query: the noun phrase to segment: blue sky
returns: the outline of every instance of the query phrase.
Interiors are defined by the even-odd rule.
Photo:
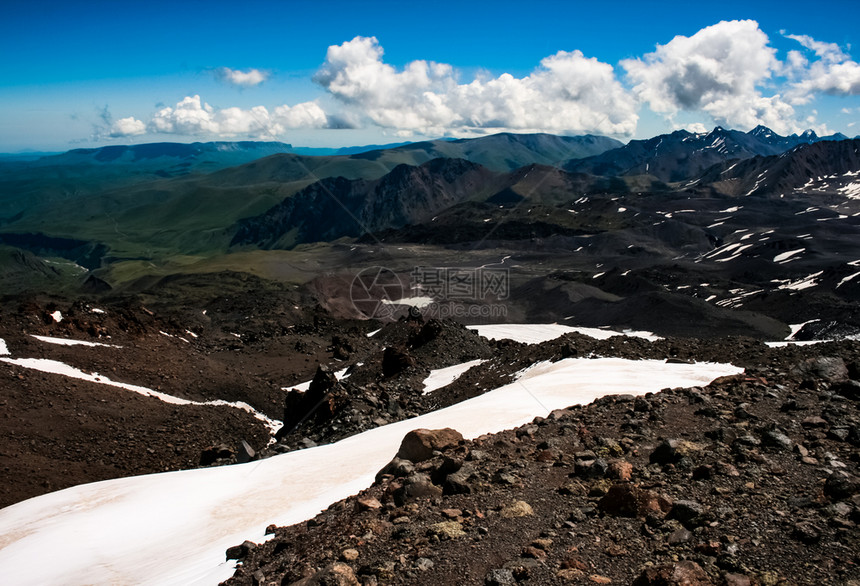
[[[445,135],[470,136],[501,131],[607,134],[623,139],[646,137],[678,128],[703,129],[719,124],[746,130],[761,122],[784,134],[806,128],[860,135],[860,6],[855,2],[716,2],[706,6],[674,2],[369,2],[148,2],[6,3],[0,32],[0,153],[162,141],[269,139],[307,146],[336,146],[397,141]]]

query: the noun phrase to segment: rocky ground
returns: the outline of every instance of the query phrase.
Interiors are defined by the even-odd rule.
[[[239,560],[236,573],[226,584],[644,584],[856,584],[860,577],[860,481],[856,475],[860,456],[860,344],[847,342],[825,346],[815,357],[778,360],[764,352],[758,365],[749,365],[745,374],[721,379],[704,388],[674,389],[643,397],[609,396],[586,406],[557,411],[517,429],[464,442],[453,429],[409,433],[396,457],[364,492],[333,505],[310,521],[289,527],[270,527],[271,539],[262,544],[245,543],[228,550],[227,558]]]
[[[667,390],[651,397],[606,397],[591,405],[559,411],[522,428],[466,442],[453,433],[433,432],[411,439],[371,487],[298,526],[272,529],[270,542],[238,545],[227,556],[240,562],[230,583],[283,584],[465,583],[470,584],[632,583],[645,584],[851,584],[860,577],[856,523],[860,520],[860,412],[860,341],[773,348],[751,338],[668,338],[653,342],[623,336],[600,341],[574,333],[538,345],[486,340],[458,323],[409,317],[387,324],[341,320],[292,293],[251,290],[245,296],[211,296],[190,305],[148,303],[144,297],[98,302],[46,298],[6,299],[0,304],[0,334],[12,358],[46,358],[184,399],[240,401],[286,424],[276,438],[250,413],[228,407],[173,405],[121,389],[0,362],[2,414],[0,464],[7,480],[0,489],[0,507],[75,484],[137,474],[224,464],[312,446],[450,405],[509,382],[516,373],[539,361],[595,356],[729,362],[747,368],[746,375],[717,381],[706,388]],[[432,370],[476,359],[485,360],[445,388],[423,395],[423,381]],[[38,340],[34,335],[93,341],[110,346],[59,346]],[[289,391],[294,384],[314,378],[306,393]]]

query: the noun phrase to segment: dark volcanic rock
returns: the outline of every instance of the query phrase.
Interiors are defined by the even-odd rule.
[[[601,510],[611,515],[626,517],[643,517],[651,513],[666,513],[672,505],[669,500],[655,493],[630,484],[619,484],[612,486],[603,498],[599,501],[598,505]]]

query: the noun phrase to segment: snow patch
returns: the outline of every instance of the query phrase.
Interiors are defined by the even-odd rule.
[[[216,584],[233,575],[236,562],[224,562],[224,550],[246,539],[261,543],[268,524],[289,525],[309,519],[327,506],[371,485],[375,475],[395,454],[405,434],[413,429],[453,427],[469,439],[525,424],[556,409],[578,403],[585,404],[607,394],[641,394],[677,387],[705,386],[717,377],[738,374],[744,370],[727,364],[667,364],[660,360],[570,359],[536,365],[515,382],[475,398],[423,416],[377,428],[332,444],[292,452],[251,463],[140,476],[85,484],[24,501],[0,510],[0,535],[4,535],[0,559],[5,584],[122,584],[141,583],[165,585]],[[51,552],[51,563],[44,563],[46,552]],[[121,532],[103,529],[122,526]]]
[[[54,321],[58,323],[62,321],[63,317],[62,313],[58,310],[50,314]]]
[[[52,337],[36,335],[30,335],[34,338],[47,343],[68,346],[83,346],[98,347],[121,348],[123,346],[102,343],[87,341]]]
[[[430,374],[423,382],[424,388],[422,393],[426,394],[444,387],[450,384],[471,368],[487,361],[483,359],[477,359],[471,361],[445,368],[432,370]]]
[[[778,289],[783,290],[790,290],[799,291],[814,287],[818,284],[817,278],[822,275],[824,271],[820,271],[798,280],[778,286]]]
[[[417,297],[403,298],[395,301],[387,299],[380,300],[383,305],[401,305],[419,308],[423,308],[435,302],[435,299],[427,296],[415,296]]]
[[[860,276],[860,272],[857,272],[843,278],[836,286],[836,288],[837,288],[846,283],[852,280],[858,276]]]
[[[803,252],[807,249],[804,248],[794,250],[778,254],[774,257],[773,262],[782,262],[787,260],[794,256]]]
[[[5,341],[1,337],[0,339],[0,356],[9,355],[10,353],[8,349],[8,347]]]
[[[630,331],[620,332],[604,329],[568,326],[559,324],[490,324],[488,325],[479,325],[467,326],[468,329],[476,330],[478,334],[491,340],[508,339],[527,344],[534,344],[552,340],[569,333],[579,333],[600,340],[619,335],[643,338],[652,341],[661,339],[651,332],[639,331]]]

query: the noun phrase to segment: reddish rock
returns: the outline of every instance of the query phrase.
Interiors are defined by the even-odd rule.
[[[361,586],[351,567],[345,563],[337,562],[326,567],[313,575],[293,583],[289,586]]]
[[[417,429],[409,432],[404,438],[397,453],[397,457],[415,462],[420,462],[430,459],[435,451],[442,451],[455,447],[463,440],[463,436],[456,430],[449,428],[435,430]]]
[[[633,467],[631,463],[623,460],[617,460],[610,463],[607,473],[608,478],[624,482],[629,482],[632,477]]]
[[[640,575],[632,584],[632,586],[712,586],[713,582],[699,565],[691,561],[683,561],[676,564],[664,565],[646,569]]]
[[[665,497],[634,485],[624,484],[617,484],[612,486],[604,497],[599,501],[598,505],[601,510],[611,515],[626,517],[643,517],[652,512],[666,513],[670,510],[672,503]]]

